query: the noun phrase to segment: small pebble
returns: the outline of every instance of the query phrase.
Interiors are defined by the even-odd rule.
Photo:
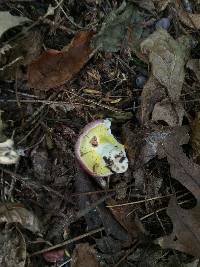
[[[170,20],[167,18],[162,18],[156,22],[155,27],[157,29],[161,28],[167,30],[169,29],[170,25]]]
[[[137,88],[143,89],[141,88],[143,88],[145,83],[146,83],[147,78],[143,75],[138,75],[136,78],[135,83]]]

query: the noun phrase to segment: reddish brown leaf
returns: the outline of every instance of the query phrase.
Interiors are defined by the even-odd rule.
[[[80,244],[76,245],[76,247],[73,252],[71,264],[71,267],[100,267],[99,263],[98,262],[95,254],[95,250],[91,247],[90,247],[88,243],[82,243],[84,244]]]
[[[90,46],[90,40],[94,32],[89,32],[80,32],[76,34],[71,42],[68,47],[67,51],[59,51],[51,49],[45,52],[37,59],[30,64],[28,68],[28,82],[29,86],[38,89],[49,89],[56,86],[60,85],[69,80],[77,73],[78,73],[85,63],[87,62],[92,51],[92,49]]]
[[[173,197],[170,202],[168,207],[167,212],[171,219],[173,223],[173,231],[170,235],[159,238],[156,242],[163,248],[170,248],[178,250],[192,255],[200,258],[200,206],[198,205],[194,208],[189,210],[181,208]]]

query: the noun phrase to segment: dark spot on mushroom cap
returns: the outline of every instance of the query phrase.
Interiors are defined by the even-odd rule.
[[[91,140],[90,141],[90,142],[93,147],[97,147],[98,145],[98,141],[96,136],[93,136]]]
[[[122,157],[121,158],[119,161],[121,163],[127,158],[124,156]]]

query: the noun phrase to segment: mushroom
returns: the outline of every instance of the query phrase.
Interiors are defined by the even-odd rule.
[[[97,120],[92,122],[85,126],[76,143],[75,148],[75,154],[78,161],[84,170],[91,175],[95,177],[105,177],[110,175],[114,173],[123,173],[127,170],[128,166],[128,161],[125,150],[123,145],[119,143],[111,133],[111,122],[108,118],[103,120]]]

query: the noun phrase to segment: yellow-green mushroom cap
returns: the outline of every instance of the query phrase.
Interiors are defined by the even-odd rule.
[[[125,150],[123,145],[119,143],[111,133],[111,128],[110,130],[111,122],[108,118],[104,120],[97,120],[86,125],[79,137],[76,143],[75,148],[75,153],[78,160],[83,169],[93,176],[97,176],[102,177],[108,176],[114,173],[123,173],[127,170],[128,166],[128,161]]]

